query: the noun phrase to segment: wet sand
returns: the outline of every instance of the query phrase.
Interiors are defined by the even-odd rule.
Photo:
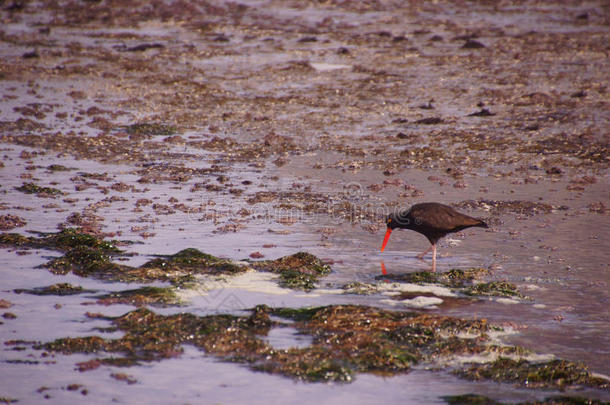
[[[384,254],[379,253],[386,213],[422,201],[441,201],[489,222],[490,230],[470,229],[442,241],[438,269],[481,267],[490,271],[487,279],[512,281],[528,299],[515,301],[488,298],[467,305],[447,303],[424,311],[510,326],[515,332],[502,341],[587,365],[592,371],[608,375],[610,211],[608,71],[609,9],[605,2],[524,2],[517,5],[463,2],[326,2],[246,1],[241,3],[171,2],[151,8],[148,2],[103,1],[67,6],[15,2],[1,4],[0,79],[1,231],[29,234],[75,227],[100,237],[133,241],[121,263],[139,267],[155,254],[173,254],[188,246],[231,260],[273,259],[304,250],[329,262],[333,271],[310,293],[273,288],[262,282],[189,293],[186,307],[154,309],[162,313],[185,311],[198,315],[238,312],[264,303],[272,307],[341,304],[358,304],[410,310],[388,302],[386,296],[333,294],[329,292],[351,282],[372,283],[381,272],[381,261],[392,275],[427,270],[431,264],[413,258],[429,246],[423,235],[395,231]],[[479,393],[503,401],[541,400],[546,394],[491,382],[474,383],[422,369],[389,378],[360,374],[350,386],[299,383],[213,360],[190,348],[182,357],[127,369],[108,367],[81,374],[73,368],[84,354],[43,359],[36,350],[16,351],[4,345],[0,396],[31,403],[49,397],[68,403],[86,399],[103,403],[115,397],[122,401],[198,402],[202,398],[249,398],[263,386],[274,387],[287,402],[302,396],[334,404],[348,392],[368,404],[381,397],[433,404],[441,395]],[[47,341],[65,336],[85,336],[106,323],[86,318],[86,312],[117,316],[133,309],[130,305],[101,306],[88,296],[35,296],[13,292],[66,281],[101,293],[124,289],[125,285],[69,275],[58,276],[36,267],[59,253],[40,249],[1,249],[0,260],[5,273],[0,298],[10,303],[0,329],[1,340]],[[181,393],[155,392],[155,384],[171,375],[190,383]],[[123,372],[135,378],[137,385],[109,375]],[[607,393],[585,392],[590,397],[608,399]],[[296,344],[296,338],[286,335],[284,345]],[[203,368],[205,377],[193,379]]]

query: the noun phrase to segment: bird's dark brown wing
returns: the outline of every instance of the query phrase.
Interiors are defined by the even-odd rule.
[[[443,204],[437,203],[422,203],[411,206],[410,215],[415,223],[423,227],[439,230],[447,233],[473,226],[479,226],[483,224],[481,220],[459,213],[452,208]]]

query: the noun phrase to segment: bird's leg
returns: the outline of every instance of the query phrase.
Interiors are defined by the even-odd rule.
[[[423,260],[423,257],[432,250],[435,246],[433,245],[431,245],[427,250],[421,253],[416,256],[418,259]]]
[[[432,247],[433,253],[433,257],[432,272],[436,272],[436,244],[433,244]]]

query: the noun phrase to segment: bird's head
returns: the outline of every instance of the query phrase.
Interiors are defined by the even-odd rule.
[[[386,227],[392,230],[397,227],[398,227],[400,222],[395,213],[390,213],[386,219]]]
[[[386,219],[386,225],[387,227],[381,250],[383,252],[391,234],[392,230],[398,227],[402,228],[411,229],[410,211],[406,210],[402,211],[396,211],[389,214]]]

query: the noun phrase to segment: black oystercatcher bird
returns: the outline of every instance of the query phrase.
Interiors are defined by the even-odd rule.
[[[422,203],[413,205],[410,209],[395,213],[390,214],[387,219],[387,230],[382,244],[381,251],[383,252],[393,229],[397,228],[408,229],[415,231],[427,237],[431,244],[431,247],[417,256],[421,260],[431,249],[433,253],[433,260],[432,271],[436,272],[436,242],[449,233],[457,232],[470,227],[478,227],[489,228],[486,223],[478,219],[459,213],[447,205],[431,202],[429,203]]]

